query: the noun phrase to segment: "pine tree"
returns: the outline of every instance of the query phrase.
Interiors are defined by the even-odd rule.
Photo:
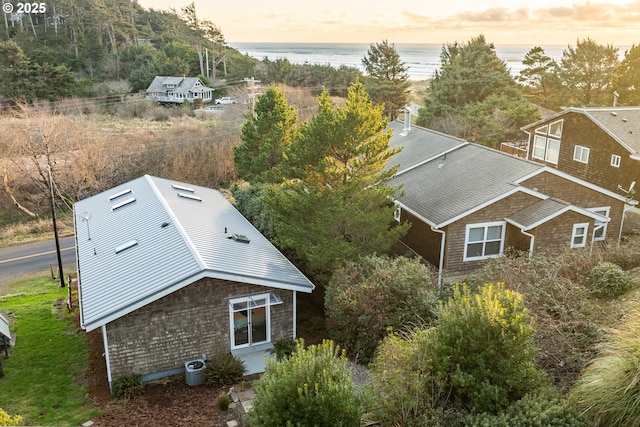
[[[367,74],[364,80],[367,89],[371,97],[374,102],[384,104],[384,114],[390,120],[395,119],[398,109],[405,105],[409,102],[410,84],[408,80],[408,67],[402,62],[394,44],[390,43],[386,40],[382,40],[384,42],[372,44],[367,52],[367,55],[361,60]]]
[[[252,183],[264,182],[268,183],[281,182],[283,178],[280,166],[283,159],[283,154],[299,131],[296,126],[297,116],[294,110],[288,104],[283,91],[276,87],[270,87],[264,94],[258,97],[255,107],[255,115],[247,119],[242,128],[241,135],[244,144],[234,147],[234,160],[240,176]]]
[[[394,208],[390,201],[397,198],[399,189],[385,184],[396,173],[396,168],[385,169],[388,161],[399,149],[389,149],[390,131],[385,130],[388,122],[383,116],[382,106],[373,106],[361,82],[356,82],[349,89],[345,105],[342,109],[332,104],[328,93],[325,89],[318,99],[319,112],[310,122],[301,128],[301,134],[286,152],[285,169],[291,179],[279,192],[274,192],[270,203],[275,214],[276,241],[283,247],[292,249],[300,259],[305,260],[312,271],[325,274],[342,261],[351,260],[360,255],[386,252],[397,239],[407,231],[407,225],[392,225]]]

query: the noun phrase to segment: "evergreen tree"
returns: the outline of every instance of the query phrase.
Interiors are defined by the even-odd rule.
[[[640,105],[640,45],[633,45],[630,49],[626,51],[623,59],[618,65],[615,70],[614,87],[619,93],[619,101],[621,105],[631,106]]]
[[[578,40],[576,48],[569,46],[563,53],[560,72],[563,80],[567,86],[573,99],[573,103],[583,106],[601,106],[605,104],[606,100],[611,98],[613,90],[612,83],[615,68],[618,62],[617,49],[610,45],[599,45],[591,39]]]
[[[430,84],[430,89],[425,101],[425,107],[420,109],[417,123],[421,125],[475,142],[495,147],[507,137],[511,139],[523,138],[520,127],[538,119],[538,112],[524,99],[519,87],[509,72],[504,61],[498,58],[493,44],[486,42],[485,37],[481,35],[465,44],[454,43],[443,47],[441,58],[441,67]]]
[[[516,85],[507,68],[505,62],[498,57],[493,43],[487,43],[484,36],[480,35],[465,44],[453,43],[443,47],[441,55],[441,69],[435,73],[434,77],[430,84],[430,93],[424,105],[431,115],[438,116],[447,111],[459,109],[465,105],[480,102],[491,95],[520,96]]]
[[[244,124],[241,131],[242,145],[234,147],[234,161],[240,176],[252,183],[261,182],[281,182],[283,178],[280,168],[284,152],[296,136],[298,131],[296,124],[297,116],[293,108],[289,106],[282,90],[276,87],[270,87],[264,94],[258,97],[255,107],[255,115],[248,118]]]
[[[382,113],[382,106],[373,106],[361,82],[356,82],[349,88],[345,106],[340,108],[333,105],[326,89],[318,98],[319,113],[301,129],[301,134],[285,152],[285,171],[291,180],[272,196],[270,203],[275,215],[276,241],[284,248],[289,248],[315,272],[325,274],[342,261],[351,260],[360,255],[386,252],[397,239],[407,231],[407,225],[392,225],[394,208],[390,201],[396,199],[399,189],[385,184],[395,174],[396,168],[385,168],[388,161],[399,149],[389,149],[390,132],[386,130],[387,122]]]
[[[559,68],[557,63],[547,55],[542,47],[536,46],[527,52],[522,62],[525,67],[518,75],[517,80],[525,86],[525,96],[534,103],[550,108],[554,109],[565,103],[567,99],[562,96],[565,91],[559,79],[558,72]]]
[[[397,115],[397,110],[409,102],[410,83],[408,80],[408,67],[402,62],[394,44],[390,43],[386,40],[381,43],[376,43],[371,45],[366,55],[362,60],[363,65],[367,74],[364,80],[367,89],[374,103],[384,104],[384,114],[390,120],[394,120]]]

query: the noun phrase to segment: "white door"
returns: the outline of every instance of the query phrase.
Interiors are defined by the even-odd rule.
[[[239,348],[270,341],[270,323],[269,294],[262,294],[249,297],[238,298],[230,300],[230,325],[231,349]]]

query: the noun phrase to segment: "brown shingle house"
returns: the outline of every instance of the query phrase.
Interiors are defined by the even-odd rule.
[[[527,158],[554,168],[622,195],[633,197],[635,193],[634,183],[640,184],[640,107],[621,107],[577,108],[573,107],[522,128],[528,135]]]
[[[121,377],[135,373],[144,375],[144,381],[184,372],[186,362],[216,354],[230,352],[257,363],[249,364],[247,375],[264,370],[264,354],[278,338],[296,338],[296,302],[298,292],[310,293],[315,286],[263,236],[216,190],[146,175],[74,204],[75,229],[77,252],[81,327],[88,331],[100,329],[103,339],[109,384]]]
[[[437,268],[441,276],[445,274],[455,275],[469,273],[481,266],[484,260],[502,255],[507,247],[532,253],[561,248],[589,248],[601,242],[619,243],[625,210],[628,206],[625,197],[550,167],[516,157],[482,146],[420,127],[402,128],[402,123],[394,122],[390,126],[395,130],[389,145],[405,147],[389,163],[399,165],[398,174],[390,181],[392,185],[402,185],[404,193],[396,202],[398,208],[396,218],[401,221],[410,221],[412,225],[403,243]]]

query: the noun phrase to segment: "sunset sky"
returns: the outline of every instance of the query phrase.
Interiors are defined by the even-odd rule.
[[[211,20],[221,28],[227,42],[335,42],[372,43],[386,39],[394,43],[441,43],[466,40],[483,33],[487,40],[496,44],[574,45],[578,39],[591,38],[600,44],[629,45],[640,43],[640,0],[622,0],[527,0],[445,0],[402,0],[395,2],[384,0],[326,0],[315,2],[299,0],[274,0],[224,1],[195,0],[196,10],[200,17]],[[158,9],[181,8],[191,0],[137,0],[144,7]]]

